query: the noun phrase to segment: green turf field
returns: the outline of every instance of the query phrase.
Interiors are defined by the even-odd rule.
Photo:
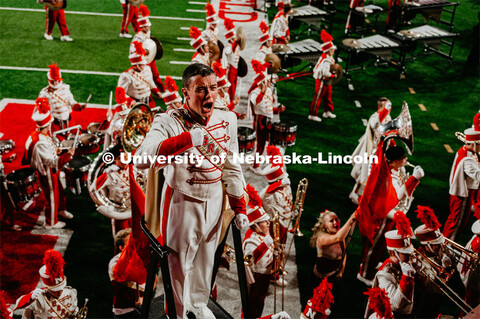
[[[478,23],[479,1],[461,0],[456,14],[454,31],[460,33],[454,48],[453,63],[434,55],[422,55],[420,46],[416,51],[417,59],[408,63],[406,78],[401,80],[397,69],[371,66],[364,71],[352,72],[352,81],[356,91],[349,91],[345,79],[333,89],[336,119],[315,123],[306,119],[314,90],[314,80],[310,76],[277,83],[279,101],[287,106],[287,111],[282,114],[282,119],[296,122],[298,126],[296,145],[288,149],[286,153],[313,154],[320,152],[346,155],[352,153],[365,130],[360,119],[366,119],[376,110],[376,100],[381,96],[387,96],[393,102],[392,117],[397,117],[404,99],[409,105],[414,127],[415,150],[409,161],[424,168],[426,174],[415,192],[415,200],[409,215],[414,228],[419,224],[412,211],[419,204],[433,207],[442,225],[448,214],[448,178],[454,155],[447,153],[443,145],[448,144],[456,151],[461,145],[453,134],[470,126],[474,115],[480,108],[478,68],[466,63],[474,38],[473,28]],[[60,43],[58,27],[54,29],[54,42],[43,39],[45,17],[43,12],[0,10],[0,66],[45,68],[54,61],[63,69],[119,73],[130,67],[128,52],[129,40],[119,38],[121,17],[67,14],[66,18],[74,43]],[[108,262],[113,254],[110,223],[105,217],[99,215],[89,197],[75,197],[68,192],[67,204],[75,214],[75,219],[67,225],[75,231],[65,256],[69,284],[78,289],[80,302],[86,297],[90,298],[89,318],[111,318],[111,290],[107,273]],[[350,175],[351,165],[289,165],[288,169],[295,193],[297,182],[304,177],[310,179],[300,228],[305,236],[296,240],[298,273],[303,307],[311,295],[310,278],[315,258],[315,250],[309,246],[311,231],[319,212],[328,209],[337,212],[343,222],[356,208],[347,197],[354,183]],[[188,31],[179,28],[193,25],[204,28],[204,21],[188,21],[152,19],[152,34],[160,39],[164,47],[164,58],[156,63],[161,74],[180,76],[184,66],[169,64],[171,60],[188,61],[193,53],[172,51],[174,47],[190,48],[187,41],[177,40],[177,37],[188,37]],[[350,246],[341,295],[335,296],[336,303],[340,305],[331,315],[336,318],[361,318],[367,300],[362,294],[366,287],[355,278],[358,271],[361,244],[359,235],[356,231]],[[0,98],[35,99],[41,89],[47,85],[46,72],[4,70],[0,68]],[[64,81],[69,84],[76,99],[82,102],[92,93],[91,103],[108,104],[109,92],[115,89],[118,77],[110,76],[63,73]],[[204,19],[204,13],[185,12],[186,8],[194,8],[186,1],[148,0],[147,4],[152,15]],[[70,0],[66,11],[80,11],[121,14],[120,1]],[[0,0],[0,7],[43,9],[33,1]],[[339,12],[334,19],[333,37],[339,41],[344,38],[345,15]],[[447,301],[442,301],[442,313],[456,315],[456,309]],[[458,240],[464,245],[471,235],[469,227]],[[433,131],[429,123],[436,123],[440,131]],[[412,23],[422,25],[422,17],[417,17]],[[341,0],[337,8],[345,10],[345,2]],[[424,104],[428,111],[422,112],[417,104]],[[354,100],[360,101],[363,107],[355,108]],[[373,2],[386,7],[387,0]],[[277,10],[272,8],[269,12],[271,18]],[[303,308],[291,316],[296,318]],[[415,94],[408,92],[413,87]],[[458,290],[460,285],[457,281],[455,285]]]

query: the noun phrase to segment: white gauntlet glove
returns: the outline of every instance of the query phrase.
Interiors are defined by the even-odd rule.
[[[422,178],[425,174],[423,169],[419,166],[415,166],[413,172],[412,176],[416,178],[418,180]]]
[[[42,294],[43,290],[39,288],[37,288],[32,292],[31,299],[32,300],[37,300]]]
[[[409,263],[405,262],[400,262],[400,266],[403,274],[408,277],[413,277],[416,272],[415,270]]]
[[[203,135],[204,137],[203,131],[202,129],[197,127],[197,128],[192,129],[190,132],[191,137],[193,146],[201,146],[203,143]]]
[[[273,239],[270,235],[266,235],[263,240],[267,247],[271,245],[273,243]]]
[[[240,230],[248,226],[249,223],[248,218],[245,214],[238,214],[235,219],[235,223],[236,227]]]
[[[291,318],[287,312],[283,311],[282,312],[275,314],[271,316],[271,319],[291,319]]]

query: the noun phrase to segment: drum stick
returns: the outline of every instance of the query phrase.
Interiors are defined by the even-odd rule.
[[[92,94],[90,94],[87,99],[85,105],[87,105],[90,100],[92,96]]]

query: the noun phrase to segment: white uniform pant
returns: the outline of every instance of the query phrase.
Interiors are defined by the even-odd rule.
[[[160,209],[161,225],[161,233],[170,251],[169,258],[169,266],[175,303],[177,318],[185,318],[185,312],[204,307],[207,305],[210,293],[215,251],[218,245],[222,222],[222,204],[223,196],[221,187],[219,195],[206,201],[195,199],[179,192],[164,184],[162,192],[162,201]]]

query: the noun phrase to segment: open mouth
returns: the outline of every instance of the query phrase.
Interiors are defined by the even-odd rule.
[[[213,103],[205,103],[202,107],[204,111],[208,111],[213,107]]]

